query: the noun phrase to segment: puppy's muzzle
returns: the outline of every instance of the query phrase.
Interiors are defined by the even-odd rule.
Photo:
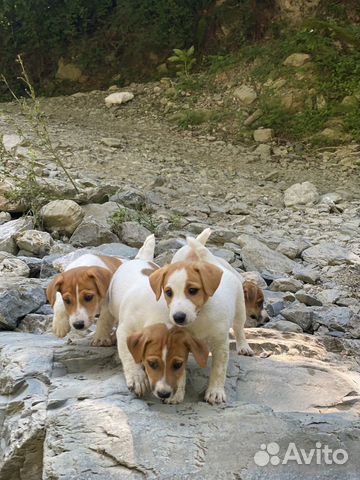
[[[175,323],[180,326],[186,324],[186,314],[182,312],[175,312],[177,313],[173,314],[173,318]]]
[[[85,325],[84,321],[77,321],[73,323],[73,327],[78,330],[83,330],[85,326]]]
[[[160,399],[164,400],[170,397],[171,396],[171,392],[166,390],[159,390],[161,391],[157,391],[156,394]]]

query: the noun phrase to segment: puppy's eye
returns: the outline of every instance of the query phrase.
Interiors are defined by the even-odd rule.
[[[173,365],[173,369],[176,370],[180,369],[182,367],[183,363],[184,362],[176,361],[178,362],[174,362]]]
[[[157,369],[159,365],[157,361],[153,360],[154,361],[149,361],[147,362],[149,367],[154,370],[156,370]]]
[[[173,293],[171,289],[166,289],[165,291],[165,295],[170,298],[173,296]]]
[[[197,288],[189,288],[188,291],[190,295],[196,295],[199,291],[199,289]]]
[[[92,301],[94,297],[94,295],[92,295],[88,294],[90,295],[85,295],[84,297],[84,301],[88,303]]]
[[[71,303],[71,299],[69,298],[63,298],[64,303],[68,305],[72,304]]]

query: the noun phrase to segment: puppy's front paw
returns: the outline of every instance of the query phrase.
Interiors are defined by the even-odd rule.
[[[70,329],[70,325],[63,322],[59,323],[53,323],[52,328],[53,334],[60,338],[66,337],[65,336],[69,333]]]
[[[237,351],[238,355],[253,356],[254,354],[254,352],[251,348],[247,342],[241,342],[243,343],[239,344]]]
[[[164,400],[164,403],[173,405],[178,404],[183,402],[185,393],[185,390],[181,389],[182,390],[178,390],[175,395],[170,398]]]
[[[91,343],[92,346],[104,346],[102,347],[112,346],[114,345],[114,341],[112,336],[96,336],[96,333],[95,336]]]
[[[146,393],[149,388],[149,383],[145,372],[141,371],[140,371],[135,374],[127,376],[126,379],[127,385],[130,391],[132,391],[136,396],[141,397]]]
[[[223,388],[211,388],[209,387],[206,392],[205,395],[205,401],[212,405],[217,404],[225,403],[226,401],[226,396],[225,392]]]

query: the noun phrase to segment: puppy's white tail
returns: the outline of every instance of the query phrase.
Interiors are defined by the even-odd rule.
[[[196,255],[200,261],[209,262],[213,257],[212,253],[198,240],[198,238],[187,237],[187,243],[188,245],[193,251]],[[206,231],[202,232],[203,233]],[[208,238],[209,234],[207,237]]]
[[[205,228],[195,239],[203,245],[205,245],[212,232],[210,228]]]
[[[139,259],[147,261],[153,261],[154,257],[155,245],[155,237],[153,234],[148,236],[145,240],[143,245],[139,250],[135,258],[135,259]]]

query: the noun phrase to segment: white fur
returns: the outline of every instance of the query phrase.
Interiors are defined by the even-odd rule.
[[[196,253],[199,260],[213,264],[220,268],[223,272],[220,284],[213,296],[209,298],[198,314],[195,320],[187,319],[190,321],[185,325],[196,338],[207,340],[212,354],[212,366],[209,383],[205,396],[206,400],[210,403],[219,403],[226,400],[224,388],[229,354],[228,332],[229,328],[233,327],[237,345],[238,354],[252,355],[253,353],[246,340],[244,329],[246,318],[246,310],[242,283],[238,275],[234,274],[235,270],[226,265],[211,253],[201,242],[208,239],[208,228],[197,239],[187,238],[188,244],[180,249],[175,255],[171,263],[186,261],[192,251]],[[182,287],[178,285],[176,289],[185,289],[186,279],[184,279]],[[178,301],[177,294],[175,290],[172,303]],[[172,313],[169,320],[172,321]],[[171,276],[168,281],[171,282]]]

